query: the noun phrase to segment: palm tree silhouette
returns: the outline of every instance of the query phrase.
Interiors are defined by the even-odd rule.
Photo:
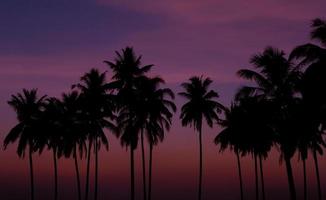
[[[303,187],[304,185],[303,194],[304,200],[307,200],[307,186],[306,165],[306,160],[308,156],[308,151],[310,147],[310,142],[312,142],[311,137],[313,132],[307,128],[311,128],[309,119],[304,115],[309,113],[304,111],[305,107],[303,107],[302,101],[298,101],[297,111],[298,110],[296,121],[297,119],[298,125],[298,131],[299,135],[298,140],[298,147],[299,157],[302,161],[303,167]]]
[[[63,130],[62,121],[63,111],[62,107],[62,103],[56,98],[52,97],[47,99],[45,106],[40,119],[41,124],[40,122],[41,134],[37,137],[41,139],[38,140],[39,153],[41,153],[46,144],[50,150],[51,149],[53,154],[54,174],[54,199],[57,200],[58,198],[58,179],[57,160],[60,155],[59,150],[60,152],[62,141],[62,128]]]
[[[143,134],[146,131],[147,138],[150,146],[149,151],[149,169],[148,200],[152,199],[151,198],[152,184],[152,164],[153,146],[159,143],[159,141],[163,141],[164,137],[165,130],[169,130],[172,122],[171,120],[174,112],[176,111],[176,105],[170,100],[174,100],[174,94],[171,89],[167,88],[160,88],[159,86],[164,83],[164,80],[158,77],[150,78],[144,76],[139,78],[136,82],[136,87],[138,92],[136,101],[137,101],[137,126],[141,128],[142,159],[143,163],[143,174],[145,174],[144,159]],[[146,190],[144,190],[144,195],[146,195]],[[146,178],[145,176],[142,178]]]
[[[326,64],[326,21],[317,18],[313,20],[311,26],[312,30],[310,35],[312,40],[315,40],[321,44],[321,46],[315,45],[317,44],[308,43],[297,47],[291,52],[290,57],[291,60],[298,60],[298,67],[303,67],[307,66],[302,79],[301,91],[303,100],[308,105],[311,112],[312,116],[316,122],[317,126],[325,123],[325,109],[326,95],[323,90],[325,83],[326,72],[325,68]],[[321,186],[319,172],[317,152],[319,153],[323,152],[318,148],[313,148],[313,157],[315,165],[315,169],[317,178],[318,194],[318,199],[322,199],[321,192]],[[323,125],[323,129],[325,126]]]
[[[284,57],[285,55],[283,51],[268,46],[263,53],[254,55],[250,60],[250,62],[257,71],[246,69],[239,70],[238,75],[243,78],[254,81],[257,86],[243,86],[238,92],[237,99],[250,96],[255,96],[266,99],[271,102],[274,108],[274,119],[273,125],[276,130],[274,130],[278,133],[276,139],[280,146],[281,152],[286,164],[290,194],[292,200],[296,199],[295,185],[293,178],[291,162],[290,161],[296,149],[296,142],[295,138],[297,137],[293,131],[293,124],[289,120],[293,118],[290,107],[296,99],[295,95],[298,89],[298,85],[301,75],[299,68],[293,65],[289,60]]]
[[[247,98],[241,100],[241,105],[245,112],[243,117],[244,123],[246,123],[245,127],[243,127],[243,130],[248,130],[246,131],[249,141],[247,141],[248,148],[253,155],[255,163],[256,185],[256,199],[258,199],[258,174],[257,159],[259,159],[260,176],[261,180],[262,196],[263,200],[266,200],[265,189],[262,160],[267,158],[268,154],[272,147],[274,142],[274,130],[270,123],[271,119],[270,118],[272,112],[270,102],[260,98],[255,97]]]
[[[318,159],[314,157],[317,156],[317,151],[321,156],[323,153],[323,148],[326,144],[323,138],[324,133],[321,127],[320,120],[316,120],[314,117],[315,112],[311,109],[311,105],[307,103],[304,99],[300,99],[300,101],[297,101],[296,107],[295,111],[296,111],[294,120],[296,120],[297,128],[296,132],[299,134],[298,139],[298,147],[299,157],[302,161],[303,165],[304,191],[304,199],[307,199],[307,185],[306,164],[306,160],[309,154],[309,151],[311,151],[313,155],[315,161]],[[318,163],[315,162],[315,167],[317,167],[316,171],[318,175]],[[318,179],[316,183],[318,184]]]
[[[215,144],[220,146],[220,152],[224,152],[227,148],[229,148],[235,152],[237,159],[238,170],[240,189],[240,199],[242,200],[244,199],[243,190],[243,185],[241,168],[240,155],[243,156],[247,153],[247,149],[242,149],[242,142],[241,138],[244,131],[240,129],[242,121],[243,120],[240,114],[241,112],[241,107],[234,103],[232,103],[230,109],[224,107],[225,119],[220,121],[219,123],[224,129],[220,131],[218,135],[215,137],[214,142]]]
[[[185,82],[181,85],[185,91],[178,94],[188,100],[183,106],[182,105],[180,118],[181,118],[183,126],[193,126],[195,130],[197,130],[199,134],[199,174],[198,197],[199,200],[202,198],[202,123],[204,118],[209,127],[212,127],[214,122],[219,120],[218,113],[220,113],[223,107],[220,103],[218,103],[215,99],[219,97],[217,92],[208,89],[213,80],[208,78],[198,77],[194,76],[189,79],[189,82]]]
[[[259,159],[262,193],[263,199],[265,199],[264,181],[262,161],[263,158],[267,158],[268,153],[272,147],[274,139],[274,131],[270,123],[270,119],[269,117],[271,112],[270,107],[268,102],[261,98],[255,96],[253,97],[249,97],[238,100],[233,103],[230,110],[226,110],[226,119],[222,121],[221,125],[225,127],[215,139],[216,144],[220,145],[220,150],[223,151],[229,147],[235,152],[237,156],[239,173],[241,197],[243,199],[242,181],[239,154],[245,155],[249,153],[253,155],[255,163],[256,200],[259,198],[258,185],[258,165],[257,158]]]
[[[83,127],[85,124],[82,117],[81,110],[81,106],[80,97],[78,92],[74,91],[67,94],[62,94],[63,118],[62,122],[63,128],[63,138],[62,153],[67,157],[73,156],[76,174],[77,187],[78,195],[78,200],[81,200],[81,188],[79,168],[77,157],[77,149],[81,158],[86,150],[86,145],[87,133]]]
[[[87,125],[85,125],[85,130],[87,130],[88,140],[89,142],[88,147],[87,166],[87,170],[85,192],[85,200],[89,199],[88,198],[89,180],[89,170],[90,160],[93,142],[94,143],[95,165],[95,174],[94,199],[97,200],[98,182],[98,152],[100,147],[100,143],[103,143],[105,148],[108,149],[108,142],[103,129],[106,128],[110,129],[113,132],[115,132],[115,125],[109,120],[113,120],[114,117],[113,112],[112,101],[111,97],[107,92],[108,88],[107,84],[105,80],[105,73],[101,73],[96,69],[92,69],[87,73],[81,77],[81,83],[74,86],[80,89],[81,93],[81,101],[83,117]]]
[[[141,129],[136,123],[136,119],[139,117],[136,112],[137,106],[137,102],[133,101],[136,99],[137,91],[135,87],[135,84],[138,78],[142,76],[151,69],[153,65],[149,65],[141,66],[141,56],[136,56],[132,47],[127,47],[124,49],[122,49],[122,53],[116,52],[116,56],[114,62],[104,61],[112,69],[113,73],[112,82],[108,84],[112,91],[116,91],[117,105],[118,116],[117,117],[117,123],[119,131],[122,135],[121,136],[121,144],[130,147],[130,153],[131,195],[131,199],[134,200],[135,198],[134,156],[134,151],[137,147],[138,139],[138,134]],[[143,181],[144,199],[146,199],[146,180],[144,170],[145,165],[143,161]],[[144,159],[144,151],[142,151],[142,155]]]
[[[39,121],[40,114],[44,106],[44,101],[47,96],[37,97],[37,89],[28,90],[23,88],[23,92],[11,96],[11,100],[7,102],[15,111],[17,114],[17,118],[19,122],[16,126],[13,127],[7,135],[4,140],[4,148],[6,149],[7,145],[16,142],[18,139],[17,153],[19,157],[24,157],[26,148],[29,148],[28,152],[29,156],[30,173],[31,189],[31,200],[34,200],[34,183],[33,164],[32,155],[37,149],[36,143],[36,139],[35,135],[37,135],[39,131]]]

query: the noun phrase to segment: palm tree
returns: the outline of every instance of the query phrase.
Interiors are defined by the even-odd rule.
[[[298,60],[298,67],[307,67],[304,73],[302,80],[301,91],[303,99],[309,107],[310,112],[311,110],[312,117],[315,121],[316,125],[325,124],[325,111],[326,93],[322,91],[324,91],[326,72],[325,68],[326,64],[326,21],[317,18],[313,20],[311,26],[312,30],[310,34],[312,40],[319,42],[321,46],[315,44],[309,43],[299,46],[294,49],[290,55],[290,60]],[[317,152],[322,153],[318,148],[313,148],[313,155],[315,166],[317,179],[318,191],[318,198],[322,200],[321,191],[321,186],[319,174],[318,160],[317,156]],[[323,130],[320,130],[319,133],[323,133]],[[323,129],[326,126],[322,125]]]
[[[240,199],[242,200],[244,199],[243,192],[243,185],[241,168],[240,155],[244,156],[247,152],[246,151],[248,150],[240,148],[242,147],[241,137],[243,137],[242,130],[240,129],[240,125],[242,122],[242,118],[239,114],[241,113],[241,107],[237,106],[236,104],[232,103],[230,109],[224,107],[225,119],[220,121],[220,125],[225,128],[215,137],[214,142],[215,144],[220,146],[220,152],[224,152],[225,150],[229,148],[235,152],[237,159],[238,171],[240,187]]]
[[[143,178],[146,179],[145,174],[145,165],[143,141],[143,133],[146,131],[147,138],[150,146],[149,151],[149,173],[148,200],[152,199],[151,198],[152,184],[152,168],[153,146],[157,144],[159,141],[163,141],[164,137],[165,130],[169,130],[172,122],[171,120],[174,112],[176,111],[176,105],[170,100],[174,100],[174,94],[171,89],[167,88],[160,88],[159,86],[164,83],[164,80],[158,77],[151,78],[145,77],[140,77],[136,83],[136,87],[138,92],[136,102],[137,100],[137,123],[137,127],[141,128],[142,159],[143,163]],[[146,190],[144,190],[144,196],[146,194]],[[144,180],[144,184],[146,187],[146,183]]]
[[[78,200],[81,200],[81,188],[79,168],[77,157],[77,149],[81,158],[86,150],[86,144],[87,134],[83,128],[84,123],[81,114],[80,101],[80,97],[78,92],[74,91],[67,94],[62,94],[63,114],[63,125],[62,123],[63,129],[63,143],[61,153],[65,155],[65,157],[69,157],[72,155],[74,162],[76,174],[77,187],[78,195]]]
[[[272,112],[270,102],[256,97],[250,97],[252,98],[242,99],[241,104],[245,112],[243,118],[244,121],[241,123],[246,123],[245,127],[243,127],[243,130],[246,130],[246,136],[249,140],[247,141],[248,148],[253,155],[255,163],[256,185],[256,199],[258,199],[258,174],[257,159],[259,159],[260,176],[261,180],[262,196],[263,200],[266,200],[263,167],[263,159],[266,159],[273,145],[275,136],[274,130],[270,123],[271,119],[270,117]],[[241,141],[245,142],[245,140]]]
[[[284,57],[285,55],[283,51],[268,46],[263,53],[254,55],[251,59],[250,62],[256,70],[244,69],[238,71],[238,75],[243,78],[254,81],[255,86],[245,86],[240,89],[237,95],[237,99],[250,96],[256,96],[270,101],[274,108],[274,116],[273,125],[277,134],[276,140],[280,146],[281,152],[286,164],[290,194],[292,200],[296,199],[296,195],[291,163],[290,161],[296,149],[296,134],[293,130],[294,127],[290,120],[294,117],[292,113],[293,111],[291,108],[296,100],[295,96],[298,89],[298,85],[301,75],[299,68],[295,66],[288,60]]]
[[[317,151],[321,156],[323,153],[323,149],[326,145],[323,136],[323,132],[320,125],[320,121],[316,120],[313,116],[314,112],[311,108],[310,104],[306,104],[308,103],[303,99],[298,102],[295,117],[296,115],[297,133],[299,133],[298,143],[298,147],[299,157],[302,161],[303,165],[304,191],[304,199],[307,199],[307,187],[306,164],[306,160],[309,154],[309,151],[311,151],[313,155],[315,161],[318,159],[314,157],[317,156]],[[318,163],[314,165],[317,167],[316,171],[318,176],[319,169],[318,171]]]
[[[153,65],[149,65],[141,66],[141,56],[136,56],[132,47],[127,47],[124,49],[122,49],[122,53],[116,51],[116,56],[114,62],[104,61],[112,69],[113,73],[112,82],[108,85],[112,90],[116,92],[117,103],[117,109],[118,113],[117,120],[119,132],[122,134],[121,139],[121,144],[130,147],[130,154],[131,194],[131,199],[134,200],[135,196],[134,179],[135,181],[134,172],[134,151],[137,147],[138,139],[138,134],[141,129],[140,127],[135,127],[138,125],[135,121],[139,116],[136,115],[136,102],[134,101],[136,97],[136,92],[135,83],[138,78],[142,76],[151,69]],[[144,198],[146,198],[146,188],[144,170],[145,165],[143,165],[143,178]]]
[[[259,160],[263,199],[265,199],[264,181],[262,159],[267,158],[268,153],[272,147],[274,139],[274,131],[270,124],[270,119],[269,117],[271,112],[269,102],[264,101],[263,99],[255,97],[249,97],[238,100],[233,103],[230,110],[226,110],[226,119],[222,121],[221,125],[225,127],[215,139],[216,144],[220,145],[220,150],[223,151],[229,147],[236,153],[238,162],[240,185],[241,195],[241,199],[243,199],[242,182],[240,162],[239,157],[239,152],[243,155],[250,153],[253,155],[255,163],[256,191],[256,199],[259,199],[258,184],[258,166],[257,157]]]
[[[38,123],[39,117],[44,105],[45,96],[38,98],[36,89],[28,90],[23,88],[23,93],[17,93],[16,95],[12,95],[11,99],[8,103],[15,111],[17,114],[17,118],[19,122],[16,126],[13,127],[7,135],[4,141],[4,148],[6,149],[7,145],[16,142],[18,139],[17,153],[19,157],[24,157],[26,148],[29,148],[28,152],[29,156],[30,173],[31,189],[31,200],[34,200],[34,184],[33,165],[32,154],[37,150],[37,146],[35,144],[35,136],[39,130]]]
[[[185,82],[181,85],[185,91],[178,94],[180,95],[188,100],[181,108],[181,113],[180,117],[182,121],[182,126],[193,126],[195,130],[197,130],[199,134],[199,174],[198,197],[199,200],[202,198],[202,123],[204,118],[209,127],[212,127],[214,122],[219,120],[218,113],[220,113],[223,107],[223,106],[214,99],[218,99],[218,93],[212,90],[209,90],[209,87],[212,82],[212,79],[194,76],[189,79],[189,82]]]
[[[41,153],[46,144],[50,150],[51,149],[53,154],[54,174],[54,199],[57,200],[58,198],[58,179],[57,160],[59,156],[60,145],[62,144],[62,119],[63,113],[62,104],[59,99],[53,98],[48,98],[45,105],[45,109],[42,113],[40,126],[42,131],[38,138],[43,138],[37,141],[40,143],[38,144],[39,148],[39,153]]]
[[[295,106],[296,108],[295,118],[292,120],[296,121],[297,127],[298,139],[297,143],[298,142],[297,146],[299,158],[302,162],[303,166],[303,196],[304,200],[307,200],[307,184],[306,165],[306,160],[308,156],[308,152],[312,141],[313,132],[315,132],[310,128],[313,128],[312,123],[311,125],[312,120],[310,120],[311,116],[309,114],[310,111],[306,108],[305,102],[300,99]]]
[[[108,88],[105,79],[105,73],[101,73],[96,69],[92,69],[87,73],[81,77],[81,83],[75,86],[80,89],[81,93],[81,99],[82,111],[85,124],[84,128],[87,132],[89,144],[88,145],[87,168],[86,182],[85,191],[85,200],[89,199],[88,198],[89,180],[89,169],[91,153],[94,142],[95,166],[95,180],[94,199],[97,200],[98,183],[98,152],[100,147],[100,143],[103,143],[105,148],[108,149],[108,142],[103,129],[107,128],[114,132],[115,128],[114,124],[110,121],[114,118],[113,112],[112,101],[111,96],[107,92]]]

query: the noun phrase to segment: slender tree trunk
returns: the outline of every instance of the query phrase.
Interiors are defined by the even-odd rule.
[[[95,183],[93,184],[95,184],[94,191],[94,200],[97,200],[98,190],[98,140],[96,137],[95,142],[95,181],[94,179]]]
[[[141,142],[142,158],[142,165],[143,181],[143,199],[146,200],[147,195],[146,186],[147,188],[146,181],[146,175],[145,160],[145,156],[144,143],[143,128],[141,131]]]
[[[81,200],[81,189],[80,178],[78,164],[77,158],[76,145],[74,148],[74,155],[75,167],[77,182],[78,198],[78,200]]]
[[[285,156],[285,160],[286,168],[287,172],[288,180],[290,195],[290,200],[296,200],[296,193],[294,181],[292,170],[292,168],[290,158],[289,158]]]
[[[306,159],[304,158],[302,159],[303,167],[303,173],[304,187],[304,200],[307,200],[307,186],[306,171]]]
[[[153,146],[151,142],[150,143],[149,161],[149,176],[148,191],[148,200],[151,200],[152,183],[152,156]]]
[[[90,165],[91,153],[92,143],[92,139],[90,139],[89,142],[89,146],[87,151],[88,151],[87,165],[86,178],[85,193],[85,200],[88,200],[89,186],[89,177]]]
[[[201,200],[202,196],[202,171],[203,165],[202,167],[203,163],[202,154],[203,154],[202,149],[202,131],[200,127],[199,132],[199,152],[200,156],[199,161],[199,177],[198,194],[198,200]]]
[[[237,149],[236,154],[237,158],[238,170],[239,176],[240,188],[241,200],[245,199],[243,197],[243,186],[242,179],[241,166],[239,154],[239,152]]]
[[[56,151],[56,147],[53,147],[53,152],[54,168],[54,199],[57,200],[58,198],[58,181],[57,166],[57,158]]]
[[[262,194],[263,200],[267,199],[266,198],[265,193],[265,190],[264,177],[263,170],[262,157],[263,156],[259,155],[260,166],[260,170],[261,180]]]
[[[255,181],[256,193],[255,191],[256,196],[255,196],[256,198],[254,199],[258,200],[259,198],[259,192],[258,177],[258,170],[257,161],[257,157],[255,153],[254,152],[254,157],[255,171]]]
[[[130,176],[131,180],[131,200],[135,200],[135,181],[134,166],[134,151],[133,147],[130,147],[130,162],[131,178]]]
[[[318,161],[317,154],[316,150],[313,150],[313,155],[315,167],[317,181],[318,193],[318,200],[321,200],[322,199],[321,188],[320,178],[319,171]]]
[[[30,173],[31,189],[31,200],[34,200],[34,180],[33,165],[32,154],[32,150],[30,146],[29,149],[30,147],[29,152],[29,157]]]

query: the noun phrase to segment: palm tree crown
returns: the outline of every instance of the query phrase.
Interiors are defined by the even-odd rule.
[[[202,119],[204,118],[209,126],[212,127],[214,122],[219,120],[218,114],[222,111],[223,107],[221,104],[214,100],[219,97],[218,93],[212,90],[209,90],[209,87],[212,82],[212,80],[208,78],[198,77],[191,77],[188,82],[183,83],[182,86],[186,91],[178,94],[180,95],[188,100],[181,108],[181,113],[180,117],[182,120],[182,125],[185,126],[189,125],[194,127],[197,131],[201,129],[202,123]]]
[[[261,54],[257,54],[251,57],[250,62],[253,66],[256,71],[248,69],[240,69],[237,73],[240,77],[245,79],[254,81],[257,86],[244,86],[238,91],[237,98],[240,98],[244,96],[249,96],[253,95],[264,96],[265,98],[272,99],[279,101],[285,101],[291,98],[294,94],[296,90],[297,84],[301,75],[300,70],[296,67],[284,57],[285,53],[282,51],[272,47],[267,47]]]
[[[37,149],[35,144],[37,139],[35,136],[39,133],[39,120],[41,113],[44,108],[46,96],[38,97],[36,89],[28,90],[23,88],[23,93],[19,93],[11,96],[11,100],[7,103],[17,112],[17,118],[19,122],[7,135],[4,141],[4,148],[6,148],[8,144],[15,142],[16,140],[20,140],[18,142],[17,153],[19,157],[24,156],[25,150],[28,144],[33,151],[36,151]]]

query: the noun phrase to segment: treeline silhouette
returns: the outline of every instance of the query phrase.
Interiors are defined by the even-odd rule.
[[[130,46],[117,53],[114,61],[105,61],[113,75],[109,81],[106,80],[106,73],[93,68],[80,78],[80,82],[72,86],[70,93],[64,93],[61,98],[49,97],[45,95],[40,97],[36,89],[25,90],[12,96],[8,103],[17,113],[18,124],[11,129],[4,141],[4,149],[10,144],[17,142],[17,153],[20,158],[28,154],[30,173],[31,199],[34,200],[34,186],[33,153],[42,153],[45,148],[53,152],[54,178],[54,199],[58,200],[58,189],[57,160],[62,157],[74,159],[78,200],[89,200],[89,190],[91,156],[94,156],[95,175],[94,180],[94,200],[98,199],[98,153],[102,147],[108,150],[109,142],[104,131],[107,130],[118,138],[122,146],[126,146],[130,152],[130,199],[135,200],[135,181],[134,152],[140,140],[141,154],[143,193],[144,200],[151,200],[153,148],[164,140],[165,132],[169,131],[176,108],[173,91],[169,88],[164,87],[164,80],[159,77],[154,77],[147,75],[154,65],[142,65],[141,56],[137,56]],[[241,156],[253,155],[255,172],[256,199],[266,199],[264,180],[263,162],[267,157],[273,146],[277,146],[282,159],[285,163],[291,200],[295,200],[297,194],[291,164],[291,160],[297,151],[303,164],[304,185],[303,196],[307,200],[306,161],[309,154],[313,157],[317,178],[318,200],[322,199],[318,162],[318,155],[323,155],[323,149],[326,145],[324,137],[326,126],[326,58],[326,21],[314,19],[311,25],[311,38],[319,42],[320,46],[310,43],[295,47],[287,58],[283,51],[269,46],[263,52],[252,56],[250,60],[252,68],[239,70],[236,75],[252,82],[249,86],[242,86],[237,92],[229,108],[218,102],[218,93],[210,88],[212,79],[202,76],[194,76],[182,84],[183,91],[178,94],[187,101],[181,108],[180,118],[183,126],[191,126],[198,132],[199,148],[199,167],[198,200],[202,199],[202,129],[204,121],[210,128],[217,123],[223,128],[214,141],[221,151],[231,149],[236,155],[238,167],[241,200],[244,196],[241,167]],[[78,161],[83,158],[87,159],[85,188],[83,196]],[[149,163],[145,161],[145,144],[149,145]],[[148,174],[145,173],[148,166]]]

